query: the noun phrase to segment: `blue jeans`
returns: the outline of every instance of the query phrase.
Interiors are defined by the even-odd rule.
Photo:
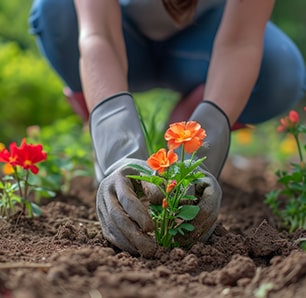
[[[152,41],[142,34],[122,10],[123,22],[123,29],[129,66],[128,77],[130,92],[139,92],[154,88],[168,88],[185,95],[201,84],[205,83],[214,40],[223,12],[223,6],[218,6],[204,13],[196,22],[168,39],[161,41]],[[259,123],[270,119],[290,109],[299,100],[303,98],[306,88],[306,74],[304,61],[301,54],[295,44],[277,27],[269,21],[266,28],[264,43],[264,52],[260,72],[251,96],[238,121],[242,123]],[[54,69],[66,84],[75,92],[82,91],[79,68],[78,29],[75,8],[72,0],[34,0],[30,18],[31,32],[36,35],[39,48]]]

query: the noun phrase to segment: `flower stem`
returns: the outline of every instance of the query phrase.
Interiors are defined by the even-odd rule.
[[[301,148],[301,145],[299,140],[298,133],[293,133],[293,135],[296,141],[298,149],[299,157],[301,162],[303,162],[303,156]]]
[[[181,158],[181,162],[184,163],[185,152],[184,149],[184,144],[182,144]]]
[[[22,186],[21,188],[21,183],[18,173],[17,167],[14,167],[14,175],[18,186],[19,194],[21,198],[23,197]]]

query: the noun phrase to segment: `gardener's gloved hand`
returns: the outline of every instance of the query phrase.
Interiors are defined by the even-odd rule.
[[[198,180],[200,182],[190,189],[189,193],[193,195],[197,198],[197,206],[199,206],[200,210],[197,216],[193,220],[188,223],[192,224],[195,228],[194,231],[188,233],[183,236],[179,234],[176,238],[180,245],[188,248],[197,241],[205,242],[211,235],[215,229],[222,197],[222,191],[220,186],[216,178],[207,171],[201,170],[206,176]]]
[[[100,220],[104,237],[120,249],[127,251],[134,255],[138,254],[148,257],[155,255],[156,245],[152,237],[146,233],[154,231],[154,224],[149,214],[147,201],[150,199],[145,196],[142,184],[135,180],[125,177],[128,175],[140,175],[137,171],[128,166],[125,167],[121,167],[104,179],[100,184],[97,195],[97,208],[98,216]],[[126,162],[146,166],[144,161],[136,160],[130,160]]]
[[[196,121],[201,124],[202,128],[206,130],[207,137],[204,140],[204,142],[200,149],[196,152],[196,156],[199,158],[206,156],[206,159],[200,167],[202,172],[205,174],[205,177],[200,179],[199,183],[190,192],[199,199],[198,204],[200,211],[194,220],[190,222],[195,227],[194,231],[188,234],[188,237],[178,237],[178,241],[183,245],[190,246],[196,240],[206,241],[214,231],[220,208],[222,196],[222,191],[217,179],[219,176],[226,160],[228,153],[230,141],[230,125],[227,117],[222,110],[213,103],[208,101],[203,101],[196,109],[189,120]]]
[[[153,231],[154,226],[148,210],[137,197],[142,191],[141,186],[137,184],[135,180],[129,179],[125,176],[136,172],[126,165],[133,163],[138,163],[144,165],[148,156],[145,142],[139,120],[132,97],[129,93],[119,93],[105,100],[95,107],[90,116],[90,126],[93,145],[96,154],[98,175],[97,176],[101,182],[97,193],[96,200],[97,213],[100,221],[104,237],[114,245],[121,249],[129,252],[134,255],[139,254],[148,257],[152,256],[155,251],[156,247],[154,239],[148,236],[147,232]]]

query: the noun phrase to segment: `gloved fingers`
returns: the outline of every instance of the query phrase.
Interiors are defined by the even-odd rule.
[[[132,181],[136,195],[138,193],[142,194],[138,196],[152,204],[157,204],[155,205],[161,204],[164,197],[164,195],[160,189],[155,185],[146,181],[140,180],[141,181],[137,181],[134,179],[130,180]],[[121,170],[122,176],[133,175],[140,175],[140,173],[135,169],[128,166],[126,166]],[[134,161],[134,164],[136,164],[143,167],[147,167],[146,166],[145,162],[141,161]]]
[[[216,178],[208,173],[205,173],[206,177],[200,178],[198,182],[195,186],[195,196],[199,198],[200,198],[199,205],[201,209],[202,205],[206,210],[214,209],[215,208],[219,208],[221,202],[222,192],[221,188]]]
[[[155,185],[151,183],[145,181],[141,181],[141,185],[144,193],[145,198],[152,204],[157,205],[161,205],[162,203],[163,198],[165,197],[161,190]]]
[[[124,243],[129,243],[129,246],[134,248],[140,255],[147,257],[153,256],[156,250],[156,244],[154,239],[142,231],[137,224],[130,219],[128,215],[121,216],[115,213],[112,219],[115,227],[118,227],[123,239],[124,236]],[[119,238],[117,234],[116,239]]]
[[[135,247],[132,246],[130,242],[122,233],[120,229],[116,226],[115,225],[112,219],[113,218],[109,216],[108,209],[103,198],[99,199],[99,195],[97,195],[97,214],[100,221],[103,235],[104,238],[122,250],[128,251],[129,253],[133,254],[133,255],[138,253]]]
[[[215,228],[219,212],[221,202],[222,194],[221,188],[215,177],[208,172],[204,172],[206,176],[202,178],[200,178],[194,188],[194,194],[198,199],[197,205],[199,206],[200,210],[196,217],[190,222],[194,227],[194,231],[191,232],[183,236],[178,234],[176,238],[181,245],[188,247],[193,244],[195,240],[206,241],[211,235]]]
[[[115,179],[114,183],[115,187],[114,191],[117,198],[123,209],[133,221],[137,223],[143,232],[149,232],[154,230],[154,224],[152,218],[151,218],[147,208],[145,206],[137,196],[136,194],[137,190],[135,185],[136,181],[126,177],[119,172],[118,174],[113,177]]]
[[[98,190],[97,197],[97,211],[101,223],[103,235],[105,238],[119,248],[129,252],[134,255],[140,254],[146,257],[151,257],[154,253],[156,249],[154,239],[142,232],[137,223],[135,223],[123,209],[118,200],[112,187],[108,188],[102,181]]]

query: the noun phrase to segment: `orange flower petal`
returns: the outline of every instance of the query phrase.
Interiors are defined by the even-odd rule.
[[[175,153],[171,150],[167,152],[166,153],[166,149],[162,148],[157,152],[153,154],[148,158],[147,163],[152,169],[158,171],[159,174],[162,174],[165,170],[167,168],[177,161],[178,157],[176,153]]]
[[[202,144],[206,136],[206,132],[205,131],[198,122],[194,121],[190,121],[188,122],[180,122],[171,124],[169,128],[166,132],[164,137],[168,143],[168,147],[171,151],[177,148],[181,145],[184,145],[184,148],[187,148],[186,152],[191,153],[197,150]]]
[[[185,142],[184,146],[184,150],[188,153],[190,154],[198,150],[201,146],[203,142],[203,141],[198,138],[194,138],[188,142]]]

